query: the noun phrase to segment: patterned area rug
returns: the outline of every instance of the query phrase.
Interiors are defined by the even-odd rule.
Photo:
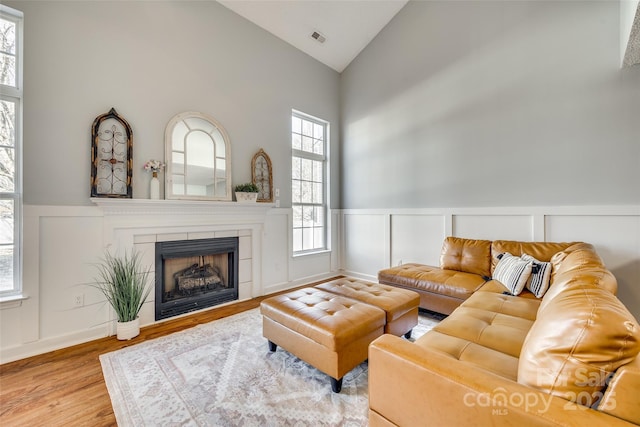
[[[368,389],[367,362],[363,363],[345,376],[341,393],[331,393],[329,377],[278,347],[275,353],[270,352],[266,341],[262,336],[262,318],[257,308],[249,311],[100,356],[103,372],[116,417],[118,426],[366,426],[368,418]],[[419,325],[414,329],[413,338],[417,338],[439,322],[438,316],[421,313]]]

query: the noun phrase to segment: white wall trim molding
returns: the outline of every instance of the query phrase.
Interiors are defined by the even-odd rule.
[[[640,317],[640,287],[638,281],[640,274],[640,205],[622,205],[618,206],[598,206],[468,207],[428,208],[410,209],[345,209],[340,211],[342,255],[340,263],[343,274],[377,281],[377,273],[380,269],[409,262],[417,262],[432,265],[439,265],[439,257],[443,239],[448,236],[493,240],[552,241],[585,241],[593,244],[604,261],[618,279],[620,298],[635,316]]]

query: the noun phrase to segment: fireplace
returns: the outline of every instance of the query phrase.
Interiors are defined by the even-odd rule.
[[[155,319],[159,320],[238,299],[238,237],[225,237],[221,238],[155,242],[155,267],[156,283],[155,306]]]

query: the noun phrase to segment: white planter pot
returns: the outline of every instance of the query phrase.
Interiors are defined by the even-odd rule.
[[[127,322],[117,322],[117,340],[129,340],[139,335],[140,331],[139,318],[136,318],[135,320]]]
[[[237,202],[242,203],[254,203],[256,202],[258,193],[246,192],[235,192]]]

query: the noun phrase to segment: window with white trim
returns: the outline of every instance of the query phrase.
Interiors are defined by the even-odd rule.
[[[327,249],[327,148],[329,123],[320,119],[296,111],[292,111],[292,199],[293,221],[293,254],[300,254]]]
[[[0,298],[15,296],[21,294],[21,240],[22,184],[21,180],[22,128],[22,101],[23,97],[22,78],[22,31],[23,13],[0,4]]]

